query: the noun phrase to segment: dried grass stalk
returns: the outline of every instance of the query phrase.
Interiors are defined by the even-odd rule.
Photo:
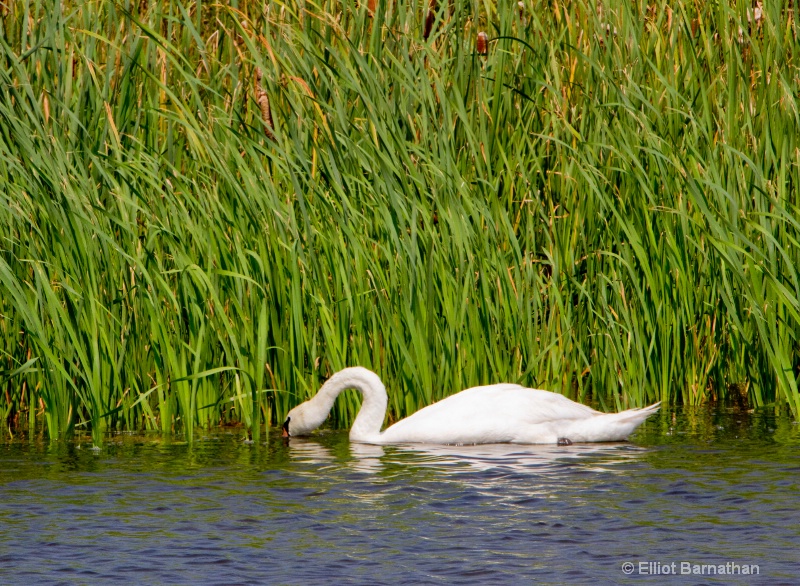
[[[265,135],[270,139],[274,140],[274,126],[271,112],[270,103],[268,96],[262,85],[262,81],[263,73],[260,67],[256,67],[256,100],[260,108],[262,117],[265,127],[264,126]]]

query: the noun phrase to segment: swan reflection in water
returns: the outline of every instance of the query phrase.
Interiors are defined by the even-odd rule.
[[[563,473],[565,466],[573,469],[577,464],[584,471],[604,472],[616,472],[620,470],[614,464],[635,460],[648,453],[648,449],[625,442],[610,443],[576,444],[569,446],[502,444],[458,445],[406,444],[383,446],[354,442],[349,442],[349,459],[335,455],[330,446],[330,439],[344,439],[341,435],[337,438],[332,434],[318,439],[304,438],[292,438],[288,443],[292,460],[325,468],[331,467],[336,468],[346,467],[356,472],[373,474],[383,472],[388,468],[421,466],[455,474],[493,470],[517,473],[542,475]]]
[[[316,470],[331,468],[344,468],[349,467],[356,472],[375,473],[382,471],[384,467],[385,452],[382,446],[356,443],[351,443],[349,451],[351,458],[337,458],[329,446],[332,435],[319,436],[313,439],[307,438],[293,438],[287,442],[291,459],[299,463],[320,466]]]

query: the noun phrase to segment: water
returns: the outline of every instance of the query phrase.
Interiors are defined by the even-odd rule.
[[[241,431],[219,431],[200,438],[192,447],[155,436],[115,436],[98,452],[76,442],[54,444],[16,441],[0,445],[0,583],[73,584],[131,583],[146,584],[413,584],[620,583],[797,583],[800,572],[800,479],[800,427],[790,418],[758,413],[700,411],[658,414],[626,444],[557,446],[377,447],[350,444],[345,432],[325,432],[311,439],[284,441],[275,434],[263,445],[247,445]],[[719,571],[758,571],[758,575],[719,575]],[[694,565],[705,575],[680,575]]]

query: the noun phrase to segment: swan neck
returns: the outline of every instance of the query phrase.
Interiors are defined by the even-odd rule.
[[[385,388],[378,375],[366,369],[358,367],[354,367],[338,372],[325,383],[316,397],[324,406],[326,413],[330,411],[336,398],[346,389],[355,389],[362,395],[362,405],[355,419],[350,432],[351,441],[369,442],[377,440],[380,435],[380,430],[383,423],[388,401]]]

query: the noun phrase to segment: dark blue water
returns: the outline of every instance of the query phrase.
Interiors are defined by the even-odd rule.
[[[550,583],[797,583],[800,579],[800,430],[791,417],[762,413],[704,412],[658,414],[626,444],[556,446],[375,447],[350,444],[344,432],[324,432],[312,439],[284,441],[275,434],[259,446],[244,444],[241,432],[215,432],[199,437],[192,447],[155,436],[113,436],[99,452],[77,442],[48,443],[15,440],[0,445],[0,583],[27,584],[320,584],[341,583],[374,584],[517,584],[535,581]]]

